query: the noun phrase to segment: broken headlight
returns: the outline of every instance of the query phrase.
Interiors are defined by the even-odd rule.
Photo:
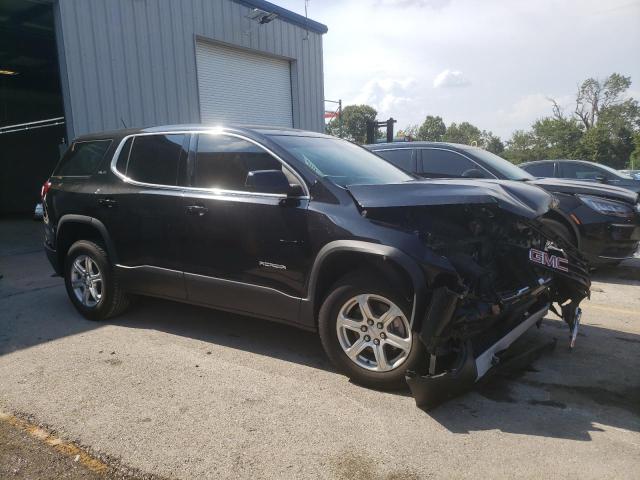
[[[629,218],[633,216],[633,211],[632,207],[620,202],[587,195],[577,195],[582,202],[590,208],[602,214],[607,215],[625,218]]]

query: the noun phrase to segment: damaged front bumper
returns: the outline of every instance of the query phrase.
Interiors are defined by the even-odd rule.
[[[581,315],[580,302],[589,295],[590,282],[587,264],[571,246],[563,245],[561,239],[551,238],[548,252],[532,248],[528,251],[529,263],[514,263],[513,268],[527,269],[539,275],[535,281],[514,291],[496,295],[492,302],[483,301],[464,291],[443,285],[432,290],[428,309],[422,322],[419,336],[429,355],[427,372],[407,371],[406,380],[419,407],[429,409],[472,388],[482,378],[501,369],[509,347],[535,324],[539,325],[550,310],[563,319],[569,327],[569,348],[574,347]],[[520,362],[527,359],[532,360],[542,349],[531,347],[517,357]],[[517,257],[523,261],[524,252]],[[548,232],[544,232],[545,237],[549,238]],[[562,248],[555,246],[556,241]]]
[[[418,406],[425,409],[430,409],[449,399],[454,397],[468,390],[491,370],[497,368],[502,364],[500,354],[505,351],[521,336],[531,327],[542,320],[549,310],[548,304],[525,317],[523,321],[483,351],[475,352],[471,340],[465,343],[458,357],[456,365],[439,374],[418,375],[415,371],[407,371],[406,380]],[[526,352],[532,355],[538,351]]]

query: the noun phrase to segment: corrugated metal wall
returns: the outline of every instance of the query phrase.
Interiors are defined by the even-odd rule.
[[[246,18],[250,8],[230,0],[57,0],[55,5],[57,42],[61,66],[66,115],[70,117],[69,136],[112,129],[174,123],[196,123],[200,121],[195,52],[196,36],[291,59],[294,127],[318,131],[324,130],[322,35],[277,18],[269,24],[261,25]]]

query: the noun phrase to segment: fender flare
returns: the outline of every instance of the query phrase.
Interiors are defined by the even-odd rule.
[[[104,241],[107,252],[112,263],[114,264],[118,263],[118,259],[114,244],[104,224],[99,220],[93,217],[83,215],[71,214],[67,214],[62,216],[58,222],[56,232],[56,247],[58,247],[61,233],[63,230],[64,225],[72,223],[79,224],[77,223],[88,225],[98,231]]]
[[[410,322],[413,326],[417,318],[421,318],[424,314],[427,288],[425,276],[416,261],[402,251],[394,247],[358,240],[335,240],[322,247],[316,256],[310,273],[306,298],[303,307],[304,318],[313,317],[315,310],[315,294],[318,279],[324,263],[334,254],[344,252],[358,253],[375,256],[379,258],[391,260],[399,266],[410,278],[413,288],[413,295],[412,310]]]

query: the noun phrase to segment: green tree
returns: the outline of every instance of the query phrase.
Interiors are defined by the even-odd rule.
[[[582,83],[577,92],[575,114],[584,126],[585,130],[589,130],[597,125],[600,115],[608,109],[624,103],[623,94],[627,91],[631,84],[631,78],[621,75],[617,73],[613,73],[603,81],[592,78],[589,78]]]
[[[493,153],[500,154],[504,151],[504,144],[499,137],[495,136],[491,131],[481,130],[468,122],[461,122],[460,124],[452,123],[447,127],[445,132],[441,139],[446,142],[457,143],[475,146],[485,149]]]
[[[636,131],[634,135],[634,145],[635,149],[630,156],[630,160],[628,166],[629,169],[640,169],[640,131]]]
[[[535,137],[531,131],[517,130],[512,135],[511,139],[506,142],[506,149],[503,155],[504,157],[513,163],[517,164],[533,160],[538,159],[536,152]]]
[[[535,149],[538,156],[551,159],[566,158],[575,158],[583,133],[576,120],[559,117],[548,117],[536,121],[532,127]]]
[[[326,132],[331,135],[340,136],[349,140],[362,144],[366,143],[367,123],[368,120],[375,120],[378,112],[370,106],[366,105],[350,105],[343,108],[342,115],[342,127],[340,127],[340,118],[335,118],[330,121],[326,128]]]
[[[579,146],[578,153],[581,158],[605,164],[615,168],[623,168],[628,165],[632,153],[636,147],[634,140],[634,133],[640,129],[640,107],[637,100],[623,96],[631,85],[631,78],[615,73],[603,81],[599,81],[592,78],[586,80],[579,89],[577,94],[575,114],[582,123],[585,131]]]
[[[481,141],[479,146],[495,154],[499,155],[503,153],[505,149],[505,145],[500,138],[489,131],[484,131],[484,129],[481,133]]]
[[[622,168],[628,164],[631,154],[637,146],[633,135],[640,130],[640,107],[636,99],[624,97],[631,84],[631,78],[613,72],[606,80],[587,79],[581,84],[576,94],[575,110],[567,117],[556,101],[552,100],[552,116],[543,118],[536,121],[529,132],[516,131],[507,145],[506,157],[515,162],[519,162],[547,158],[579,158],[609,165],[615,168]]]
[[[480,146],[481,142],[481,130],[468,122],[461,122],[460,124],[452,123],[448,126],[444,135],[443,136],[443,140],[448,142],[455,143]]]
[[[595,126],[586,131],[581,140],[577,156],[582,159],[604,164],[617,169],[622,169],[627,167],[632,153],[635,147],[634,140],[634,133],[624,123],[618,122],[610,123],[606,122],[601,119]]]
[[[434,116],[428,115],[420,126],[417,133],[417,139],[425,141],[441,141],[447,130],[447,128],[443,120],[440,116]]]
[[[537,120],[529,131],[518,130],[513,133],[511,138],[508,142],[504,156],[514,163],[520,163],[534,160],[566,158],[578,158],[580,150],[580,145],[583,133],[577,121],[559,116],[547,117]]]

